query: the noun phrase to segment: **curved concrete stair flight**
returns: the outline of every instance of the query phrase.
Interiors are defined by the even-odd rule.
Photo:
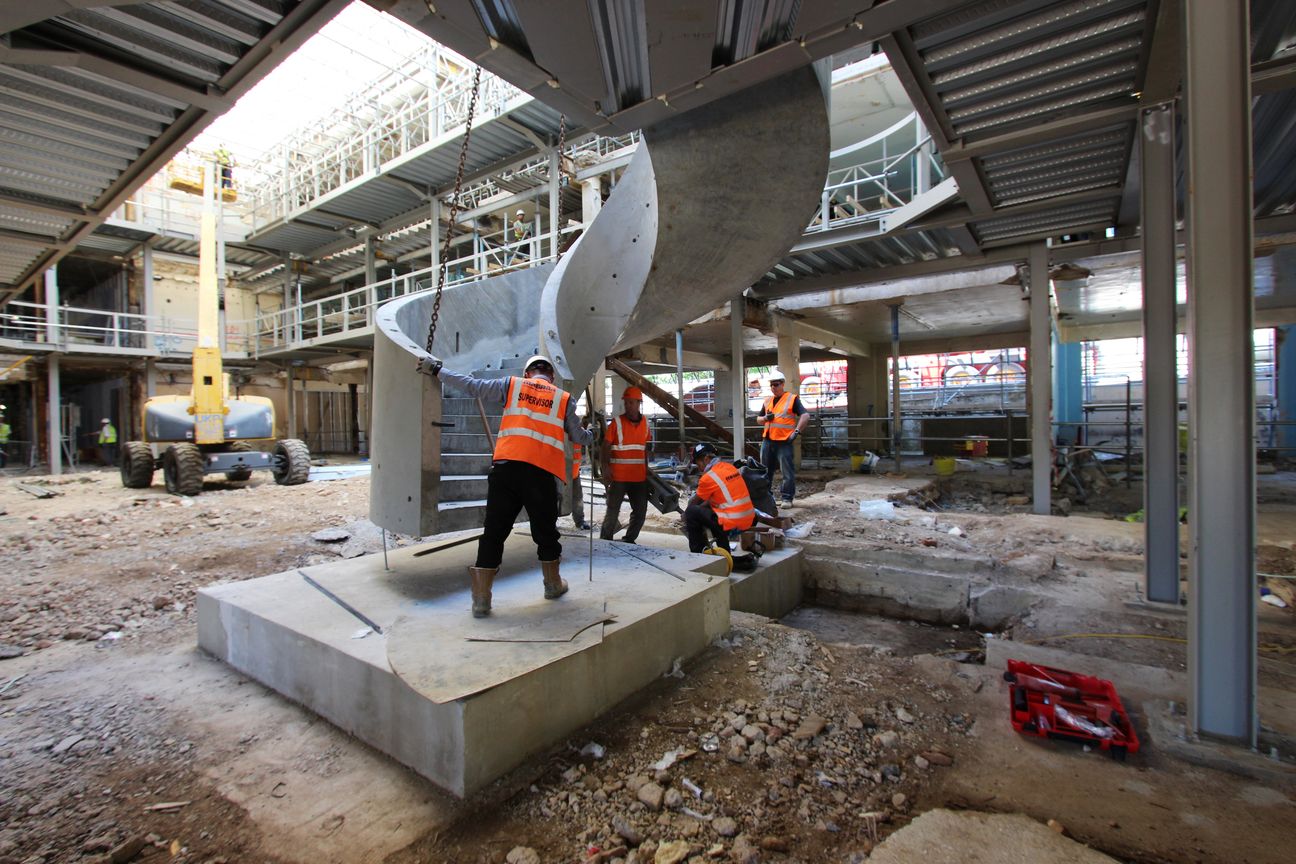
[[[578,392],[609,353],[675,330],[736,296],[769,269],[800,236],[821,195],[830,146],[824,88],[813,69],[803,68],[652,128],[597,217],[561,261],[445,289],[432,351],[452,368],[486,376],[504,374],[538,351],[553,357],[564,386]],[[371,521],[393,532],[421,536],[480,525],[484,502],[467,497],[489,468],[489,448],[474,401],[442,393],[441,383],[417,374],[415,356],[423,347],[435,297],[431,292],[396,299],[378,310],[375,332]]]

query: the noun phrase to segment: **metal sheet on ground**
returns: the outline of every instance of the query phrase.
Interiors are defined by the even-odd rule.
[[[606,610],[606,600],[601,597],[578,602],[556,601],[494,610],[490,618],[474,619],[463,609],[432,609],[398,618],[388,633],[388,661],[395,674],[417,692],[435,703],[448,703],[480,693],[601,643],[604,621],[614,618]],[[525,633],[529,641],[515,641]]]

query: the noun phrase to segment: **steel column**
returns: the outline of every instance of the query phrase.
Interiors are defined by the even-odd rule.
[[[377,281],[376,266],[376,248],[374,236],[370,235],[364,240],[364,285],[372,285]]]
[[[688,453],[686,448],[685,409],[685,394],[684,383],[682,329],[676,329],[675,334],[677,377],[677,412],[680,455],[681,461],[687,461]]]
[[[151,319],[156,308],[154,281],[153,257],[152,240],[143,244],[141,252],[141,273],[144,285],[142,293],[143,305],[142,312],[145,316],[145,325],[147,332],[145,339],[145,347],[152,351],[157,352],[157,335],[154,324]],[[154,395],[150,389],[148,396]]]
[[[439,198],[433,197],[429,207],[429,214],[430,224],[429,228],[430,266],[431,270],[430,277],[435,285],[438,275],[438,271],[441,264],[440,258],[441,248],[441,203]]]
[[[47,357],[48,435],[47,445],[48,449],[50,474],[55,475],[62,475],[62,441],[61,394],[60,357],[58,353],[52,353]]]
[[[1189,507],[1192,542],[1189,595],[1190,720],[1196,732],[1255,746],[1257,732],[1256,685],[1255,483],[1254,479],[1253,248],[1249,51],[1250,36],[1248,3],[1189,0],[1184,5],[1187,178],[1187,230],[1189,341]]]
[[[1040,515],[1049,515],[1051,510],[1052,439],[1051,418],[1051,351],[1050,278],[1048,268],[1048,249],[1042,244],[1035,244],[1029,250],[1029,307],[1030,341],[1028,358],[1031,405],[1032,511]]]
[[[795,320],[780,316],[776,319],[777,337],[777,357],[779,366],[787,377],[785,384],[785,391],[799,396],[800,382],[800,330]],[[802,451],[800,435],[793,443],[794,465],[800,468]]]
[[[732,392],[732,429],[734,437],[734,458],[740,458],[745,452],[745,424],[748,407],[747,394],[747,377],[744,354],[743,333],[743,323],[745,312],[745,303],[741,295],[730,302],[731,340],[731,353],[730,372]]]
[[[1176,346],[1175,177],[1175,116],[1172,102],[1141,111],[1141,198],[1144,367],[1144,501],[1146,597],[1154,602],[1179,603],[1178,440],[1178,384]]]
[[[1290,325],[1276,328],[1276,388],[1279,419],[1291,424],[1296,424],[1296,326]],[[1278,427],[1278,445],[1282,447],[1285,458],[1292,459],[1296,448],[1296,425],[1283,425]]]

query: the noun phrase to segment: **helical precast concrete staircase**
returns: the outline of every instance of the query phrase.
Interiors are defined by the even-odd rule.
[[[830,149],[825,87],[816,71],[807,66],[643,131],[643,141],[600,212],[560,262],[446,288],[432,351],[451,368],[484,376],[518,373],[527,356],[542,352],[554,358],[562,387],[578,394],[608,354],[671,332],[733,298],[758,279],[799,239],[821,196]],[[391,301],[378,311],[375,341],[370,520],[392,532],[420,537],[482,525],[491,449],[476,400],[445,392],[439,381],[417,374],[415,354],[423,348],[435,295],[428,292]]]

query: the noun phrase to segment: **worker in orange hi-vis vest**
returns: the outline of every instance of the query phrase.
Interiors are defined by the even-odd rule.
[[[702,475],[695,494],[689,501],[684,511],[683,518],[691,552],[698,553],[706,548],[708,531],[714,538],[717,546],[729,551],[728,532],[732,530],[745,530],[754,524],[756,513],[746,485],[737,466],[721,459],[715,447],[708,443],[700,443],[693,449],[692,464]]]
[[[580,479],[580,471],[583,449],[580,444],[574,444],[571,475],[572,501],[572,510],[571,517],[574,527],[579,530],[588,530],[591,525],[585,521],[584,510],[583,488]],[[582,418],[582,425],[586,424],[586,418]]]
[[[809,423],[810,417],[798,396],[785,390],[785,373],[777,369],[769,381],[771,396],[765,400],[757,419],[764,427],[760,458],[765,467],[767,479],[772,490],[775,470],[781,471],[782,476],[780,509],[791,509],[795,495],[795,453],[794,442]]]
[[[628,496],[631,506],[630,520],[622,541],[634,544],[645,522],[649,490],[647,479],[648,463],[651,452],[651,426],[641,411],[643,395],[639,388],[631,386],[623,394],[623,413],[611,421],[607,429],[601,458],[603,476],[610,480],[607,487],[606,510],[600,533],[600,539],[612,540],[617,529],[619,514],[623,502]]]
[[[588,446],[593,436],[575,415],[576,400],[553,384],[553,363],[544,355],[533,355],[524,366],[523,377],[479,379],[443,368],[440,359],[421,351],[417,371],[439,378],[461,392],[501,403],[505,408],[496,440],[488,487],[484,532],[480,539],[475,566],[470,567],[473,617],[490,615],[492,584],[501,564],[504,544],[522,508],[526,509],[543,574],[545,599],[556,599],[566,593],[569,588],[559,571],[562,548],[557,523],[559,504],[558,482],[567,482],[566,440]]]

